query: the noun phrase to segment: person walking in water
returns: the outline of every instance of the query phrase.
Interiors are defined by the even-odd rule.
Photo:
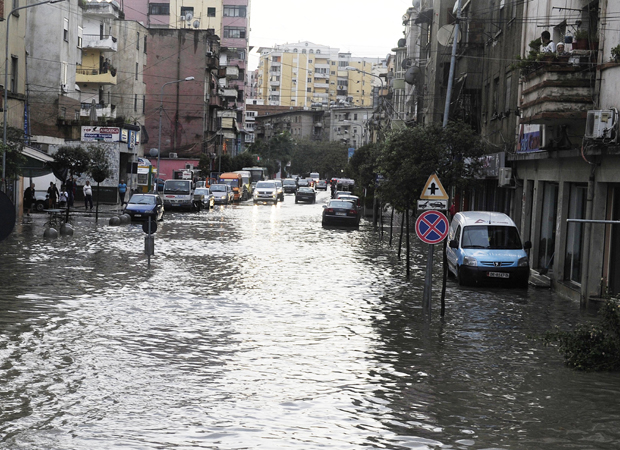
[[[59,191],[54,182],[50,182],[50,186],[47,191],[49,198],[49,208],[52,209],[56,208],[59,195]]]
[[[124,201],[126,192],[127,190],[127,186],[124,180],[121,179],[119,184],[118,187],[119,195],[121,203],[121,209],[124,204],[126,202]]]
[[[83,188],[84,199],[85,203],[85,209],[89,209],[88,208],[89,203],[91,212],[93,208],[92,193],[92,186],[91,186],[89,181],[86,181],[86,183]]]

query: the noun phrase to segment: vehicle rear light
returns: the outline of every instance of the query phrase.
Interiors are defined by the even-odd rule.
[[[332,208],[328,208],[327,207],[326,212],[331,213],[335,212],[334,211],[334,209]]]
[[[349,213],[353,215],[357,215],[357,210],[352,209],[348,211],[350,212]]]

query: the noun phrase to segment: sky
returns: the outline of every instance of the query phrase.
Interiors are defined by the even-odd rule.
[[[354,57],[385,57],[403,36],[402,16],[412,4],[412,0],[251,0],[250,44],[255,49],[250,55],[250,70],[255,69],[258,63],[258,57],[255,52],[260,47],[269,47],[276,44],[295,43],[301,41],[307,41],[340,49],[340,51],[350,51]]]

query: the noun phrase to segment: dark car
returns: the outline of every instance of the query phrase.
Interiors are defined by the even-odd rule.
[[[202,187],[200,188],[196,188],[194,192],[194,197],[200,199],[202,209],[203,208],[210,209],[214,207],[214,197],[209,188]]]
[[[322,226],[342,226],[359,227],[360,219],[360,214],[355,204],[351,201],[334,199],[329,201],[327,205],[324,207],[322,217]]]
[[[309,187],[300,187],[297,191],[295,195],[295,203],[301,202],[305,202],[316,203],[316,194],[315,190]]]
[[[294,194],[297,190],[297,181],[294,179],[284,179],[283,181],[282,179],[283,189],[284,193],[292,193]]]
[[[301,178],[297,180],[297,182],[298,188],[305,187],[310,187],[310,184],[308,180],[306,179]]]
[[[318,180],[316,183],[316,190],[322,190],[326,191],[327,189],[327,181],[325,180]]]
[[[163,220],[164,210],[163,202],[159,195],[153,194],[133,194],[130,199],[124,210],[124,213],[129,215],[132,220],[146,220],[150,217],[159,220]]]

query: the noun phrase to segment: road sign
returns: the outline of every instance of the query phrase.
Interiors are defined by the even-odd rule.
[[[448,196],[444,188],[436,174],[432,174],[429,178],[422,192],[420,199],[425,200],[448,200]]]
[[[436,244],[443,241],[448,236],[449,226],[448,220],[445,215],[437,211],[426,211],[420,215],[416,221],[416,233],[422,241],[428,244]]]
[[[157,221],[152,219],[150,216],[142,225],[143,231],[149,235],[155,233],[157,230]]]
[[[444,211],[448,209],[448,200],[417,200],[417,209],[422,211],[435,210]]]

